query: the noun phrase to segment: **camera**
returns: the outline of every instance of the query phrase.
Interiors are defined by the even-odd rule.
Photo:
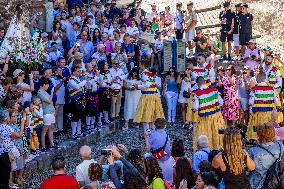
[[[198,40],[199,39],[195,38],[194,37],[193,42],[197,43],[195,42],[198,42]]]
[[[101,155],[103,155],[107,157],[111,154],[111,149],[102,149],[101,151]]]
[[[250,56],[252,60],[255,60],[256,58],[256,56],[254,55],[252,55]]]
[[[242,137],[243,148],[250,147],[248,146],[253,146],[257,145],[257,140],[255,139],[250,139],[246,138],[246,131],[241,129],[240,128],[240,133]],[[219,129],[218,132],[218,134],[224,134],[225,130],[226,129]],[[257,132],[257,127],[254,126],[253,128],[253,132]]]

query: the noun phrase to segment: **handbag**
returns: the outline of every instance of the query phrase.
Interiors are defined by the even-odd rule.
[[[190,98],[190,93],[188,91],[184,90],[183,93],[183,97],[186,98]]]
[[[168,136],[167,134],[166,139],[164,146],[161,147],[155,150],[151,149],[151,152],[154,158],[155,157],[156,159],[160,159],[166,156],[167,154],[165,150],[166,145],[168,141]]]

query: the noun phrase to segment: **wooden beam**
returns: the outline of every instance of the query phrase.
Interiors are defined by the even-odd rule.
[[[207,8],[196,10],[194,11],[197,13],[206,12],[220,9],[223,7],[221,5],[217,5],[217,6]]]

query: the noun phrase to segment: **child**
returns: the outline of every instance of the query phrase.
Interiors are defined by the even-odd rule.
[[[35,96],[33,98],[33,102],[30,107],[31,116],[31,120],[30,125],[31,125],[30,130],[30,149],[32,153],[32,154],[36,155],[39,151],[39,142],[37,133],[40,133],[40,129],[44,126],[43,117],[43,111],[41,102],[39,98]]]

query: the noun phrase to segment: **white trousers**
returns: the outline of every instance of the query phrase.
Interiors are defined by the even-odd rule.
[[[175,122],[176,112],[176,108],[178,100],[178,93],[170,91],[167,91],[165,95],[166,97],[167,107],[168,117],[168,121],[169,123],[174,122]]]

